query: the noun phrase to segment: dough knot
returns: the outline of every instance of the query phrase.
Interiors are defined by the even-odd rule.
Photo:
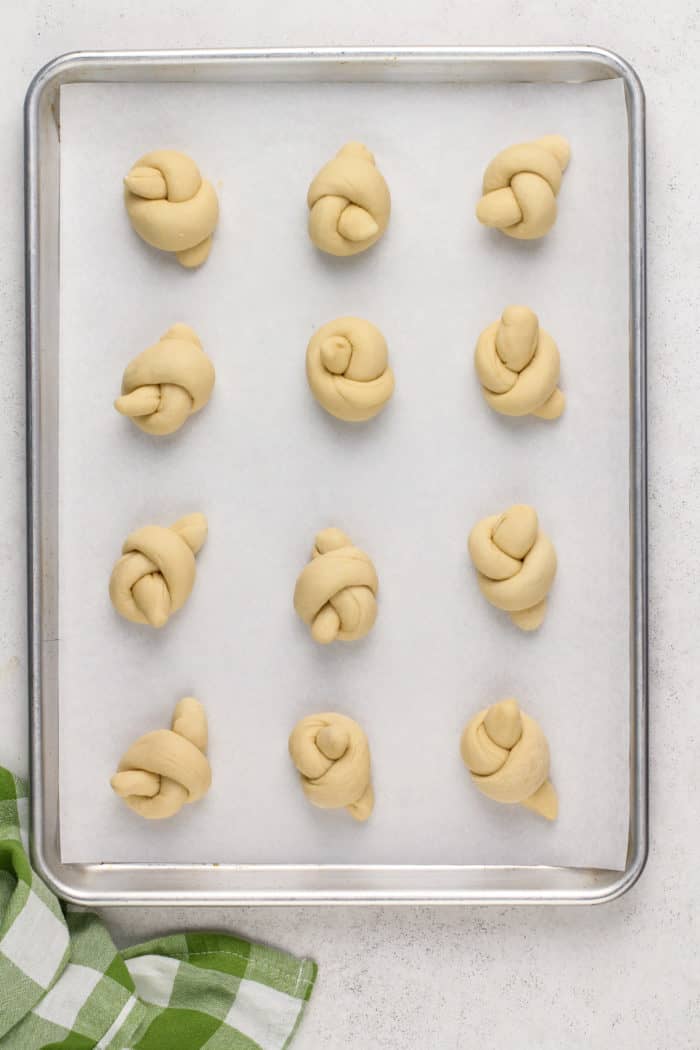
[[[306,358],[306,371],[309,385],[317,401],[332,415],[345,421],[355,422],[368,420],[378,414],[392,395],[394,388],[394,375],[388,363],[388,350],[386,341],[378,328],[368,321],[353,317],[342,317],[321,326],[308,343]]]
[[[173,150],[157,150],[144,155],[134,165],[125,179],[125,203],[130,220],[135,231],[147,243],[161,250],[174,253],[182,266],[192,268],[200,266],[207,258],[211,247],[212,235],[218,220],[218,198],[212,184],[201,177],[198,167],[191,158],[184,154]]]
[[[374,799],[371,782],[369,745],[364,730],[353,720],[338,713],[323,713],[305,717],[295,727],[289,739],[290,755],[300,775],[304,794],[317,807],[332,809],[344,807],[358,821],[365,821],[373,811]]]
[[[140,737],[127,751],[119,762],[118,771],[111,779],[111,786],[130,808],[146,819],[160,819],[173,816],[186,804],[199,800],[208,792],[211,782],[211,768],[205,753],[207,746],[207,718],[202,704],[191,696],[179,701],[174,712],[171,729],[150,732]]]
[[[482,196],[476,208],[477,219],[485,225],[500,229],[509,236],[519,239],[534,239],[544,236],[554,224],[557,214],[556,198],[560,188],[562,175],[569,162],[570,150],[567,140],[559,135],[549,135],[533,141],[511,146],[497,154],[487,167],[483,177]]]
[[[309,234],[314,244],[323,251],[336,256],[350,256],[366,250],[382,236],[388,224],[391,206],[389,189],[375,162],[373,154],[361,143],[349,142],[318,173],[309,187],[307,198],[309,213]]]
[[[547,741],[538,723],[522,711],[515,699],[506,699],[480,711],[465,727],[461,740],[461,756],[471,774],[473,782],[482,793],[491,799],[502,803],[521,804],[550,820],[556,819],[558,808],[557,796],[549,780],[550,755]]]
[[[550,335],[539,327],[538,318],[527,306],[508,306],[500,318],[482,332],[475,349],[475,365],[485,399],[494,410],[507,416],[522,416],[531,414],[550,421],[562,415],[565,404],[564,396],[558,387],[560,368],[559,350]]]
[[[164,625],[172,614],[182,607],[191,593],[195,578],[195,557],[206,539],[208,522],[202,513],[194,513],[179,520],[169,527],[150,525],[136,530],[127,537],[122,548],[122,557],[116,562],[111,576],[109,590],[111,600],[116,610],[128,620],[158,628]]]
[[[485,598],[494,606],[509,613],[513,622],[523,630],[534,630],[542,623],[546,610],[546,602],[557,568],[556,554],[550,539],[540,530],[536,512],[531,506],[515,504],[502,514],[488,517],[478,522],[470,533],[468,547],[471,559],[476,569],[480,589]]]
[[[131,418],[145,432],[155,435],[167,435],[179,429],[189,416],[201,409],[208,402],[215,380],[214,369],[195,332],[185,324],[176,324],[167,331],[157,343],[145,350],[130,362],[123,375],[121,396],[114,402],[116,410]]]
[[[352,545],[350,540],[340,529],[328,528],[317,534],[311,560],[299,574],[294,593],[294,607],[301,618],[310,628],[313,638],[322,645],[337,640],[355,640],[363,637],[370,631],[375,621],[377,611],[376,598],[378,583],[376,571],[368,555]]]

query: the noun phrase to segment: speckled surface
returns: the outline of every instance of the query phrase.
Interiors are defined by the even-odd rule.
[[[24,773],[27,767],[24,631],[24,457],[21,105],[28,79],[41,64],[62,51],[91,48],[340,43],[596,43],[617,50],[636,66],[647,91],[649,149],[649,339],[652,773],[650,861],[640,884],[621,902],[593,909],[403,910],[114,910],[105,917],[121,942],[169,928],[207,925],[229,929],[314,956],[320,964],[319,983],[296,1045],[301,1050],[427,1050],[516,1045],[522,1050],[605,1049],[694,1050],[700,1045],[700,968],[697,921],[700,814],[697,752],[700,745],[700,706],[696,696],[700,659],[696,628],[700,594],[700,428],[696,425],[700,377],[697,361],[699,276],[700,148],[696,117],[700,13],[696,3],[617,0],[474,3],[358,0],[344,6],[316,0],[281,5],[278,0],[210,0],[202,4],[161,0],[9,0],[3,7],[3,89],[0,99],[0,186],[0,506],[0,762]]]

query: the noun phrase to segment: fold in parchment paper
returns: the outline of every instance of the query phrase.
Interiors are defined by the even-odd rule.
[[[60,669],[60,774],[62,860],[107,861],[549,864],[621,868],[625,859],[628,818],[629,576],[628,469],[627,131],[622,84],[613,81],[569,86],[364,85],[360,84],[70,85],[61,96]],[[190,153],[220,193],[221,217],[208,263],[193,273],[143,244],[130,229],[122,201],[122,178],[138,155],[160,146]],[[108,780],[125,748],[143,731],[168,725],[174,702],[189,693],[203,700],[209,716],[213,786],[205,800],[158,825],[138,820],[111,792]],[[552,826],[525,810],[492,804],[474,789],[458,755],[461,728],[478,708],[510,694],[541,722],[550,742],[561,816]],[[560,562],[545,623],[536,635],[524,635],[480,597],[465,546],[474,521],[515,502],[531,502],[556,546]],[[471,357],[478,333],[510,303],[530,304],[560,346],[567,411],[558,423],[497,417],[482,400]],[[198,558],[196,589],[185,608],[160,632],[121,621],[108,602],[109,572],[130,529],[151,522],[167,524],[196,509],[208,515],[211,536]],[[347,312],[371,319],[386,335],[396,376],[396,395],[382,415],[364,426],[345,426],[323,413],[308,392],[304,371],[305,344],[317,326]],[[378,622],[366,641],[321,649],[291,609],[294,583],[319,527],[338,524],[374,559],[380,581]],[[217,370],[212,402],[170,439],[143,434],[112,408],[125,364],[178,320],[194,326]],[[339,261],[313,250],[306,232],[306,189],[318,168],[348,139],[361,139],[374,151],[392,192],[393,212],[387,233],[371,252]],[[484,166],[504,145],[555,131],[570,138],[573,158],[562,185],[558,223],[544,240],[521,244],[480,226],[473,216]],[[367,729],[372,751],[376,809],[366,826],[307,805],[287,753],[287,736],[299,716],[330,708],[351,714]]]

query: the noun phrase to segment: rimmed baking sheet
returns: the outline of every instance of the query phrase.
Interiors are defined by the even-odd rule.
[[[35,449],[41,421],[41,489],[44,547],[34,549],[34,653],[44,664],[34,663],[35,812],[40,867],[73,899],[98,900],[591,900],[620,892],[642,869],[645,846],[644,602],[643,267],[639,204],[639,104],[632,74],[601,53],[544,48],[525,54],[459,49],[453,53],[358,54],[276,56],[267,67],[220,53],[191,53],[185,66],[156,53],[152,68],[126,56],[69,60],[57,80],[227,78],[247,83],[65,83],[60,89],[60,301],[46,292],[50,242],[44,237],[44,268],[30,256],[30,291],[41,310],[29,330]],[[157,143],[187,150],[217,186],[223,211],[210,261],[194,274],[138,242],[122,210],[120,179],[133,159]],[[477,707],[512,693],[540,720],[550,741],[562,815],[553,827],[524,811],[495,806],[474,792],[457,754],[460,728]],[[107,782],[120,753],[137,734],[167,723],[177,697],[198,694],[209,710],[214,786],[204,802],[159,825],[141,823],[112,796]],[[521,634],[480,598],[464,546],[474,520],[516,501],[532,502],[558,550],[560,566],[544,628],[534,637]],[[128,530],[147,521],[167,522],[195,508],[207,513],[211,529],[190,603],[160,634],[117,618],[107,599],[108,573]],[[559,424],[493,416],[481,399],[470,356],[479,331],[514,300],[531,304],[560,346],[567,411]],[[378,626],[363,643],[324,650],[314,645],[291,610],[291,590],[317,528],[339,523],[374,558],[381,582]],[[213,402],[174,437],[156,443],[111,409],[125,363],[178,319],[194,325],[218,371]],[[385,331],[397,380],[396,396],[382,417],[351,429],[325,416],[307,391],[303,367],[305,344],[316,326],[345,312],[368,317]],[[521,245],[480,227],[472,216],[483,166],[503,144],[553,131],[568,135],[573,145],[556,227],[544,241]],[[349,137],[369,143],[393,191],[390,231],[370,253],[347,261],[317,254],[305,236],[305,189],[318,167]],[[287,732],[302,713],[335,707],[359,718],[370,736],[378,807],[365,827],[306,805],[286,753]],[[60,314],[60,352],[31,360],[49,305]],[[588,83],[449,83],[455,80],[605,77]],[[50,198],[38,218],[29,208],[29,240],[53,218]],[[45,91],[29,115],[48,137]],[[60,783],[60,813],[52,816],[51,786]],[[58,362],[58,402],[49,377]]]

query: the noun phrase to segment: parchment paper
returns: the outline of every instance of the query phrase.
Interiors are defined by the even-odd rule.
[[[629,567],[628,531],[627,140],[622,84],[613,81],[574,86],[330,85],[78,85],[61,89],[60,754],[61,853],[64,861],[499,863],[623,867],[628,825]],[[164,145],[189,152],[220,192],[221,220],[208,264],[192,274],[142,243],[131,230],[122,204],[122,177],[140,153]],[[166,823],[142,822],[113,795],[108,782],[122,752],[141,732],[168,725],[175,702],[188,693],[201,698],[209,712],[213,787],[207,798]],[[475,791],[459,758],[460,729],[477,709],[504,696],[515,694],[548,734],[561,817],[553,826],[521,808],[495,805]],[[474,521],[515,502],[533,503],[559,554],[559,569],[543,629],[526,636],[481,598],[465,548]],[[477,335],[512,301],[531,305],[560,347],[567,410],[560,422],[510,421],[491,412],[482,400],[471,359]],[[109,604],[108,578],[124,537],[138,525],[170,522],[193,509],[205,512],[211,528],[187,606],[160,632],[122,621]],[[215,364],[218,379],[211,403],[170,439],[147,437],[111,408],[126,363],[179,319],[195,327]],[[375,422],[354,428],[332,420],[313,402],[304,377],[305,346],[316,326],[348,312],[374,320],[387,336],[398,387],[392,403]],[[381,606],[375,630],[360,644],[319,648],[292,611],[292,591],[318,528],[339,524],[377,564]],[[313,250],[306,233],[306,189],[313,174],[347,139],[369,143],[391,188],[394,209],[387,234],[371,252],[337,261]],[[473,216],[484,166],[502,146],[552,131],[569,136],[574,154],[562,187],[558,224],[543,241],[521,244],[480,226]],[[370,737],[377,804],[367,825],[307,805],[287,753],[287,736],[299,716],[334,708],[358,718]]]

